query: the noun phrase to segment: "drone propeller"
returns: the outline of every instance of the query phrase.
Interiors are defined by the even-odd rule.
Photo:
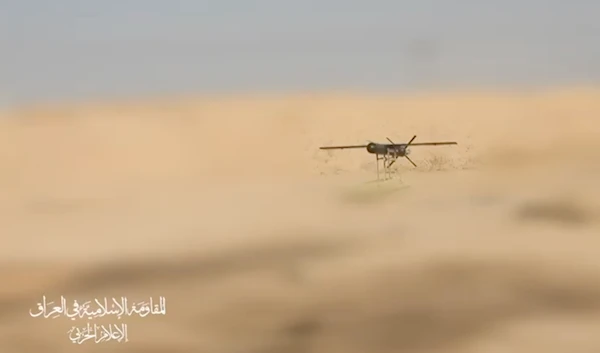
[[[406,148],[411,145],[411,143],[415,140],[417,136],[415,134],[411,139],[405,146],[405,148]],[[404,157],[415,167],[417,167],[417,166],[405,153]],[[388,168],[392,166],[395,162],[397,160],[393,159],[388,165]],[[388,137],[385,138],[393,145],[397,145]]]
[[[405,153],[404,157],[415,167],[417,167],[417,165],[410,159],[406,153]],[[411,144],[416,138],[418,136],[414,135],[410,141],[407,144],[405,148],[409,148],[407,147],[411,145]]]
[[[405,155],[405,157],[414,167],[418,167],[417,166],[409,157]]]

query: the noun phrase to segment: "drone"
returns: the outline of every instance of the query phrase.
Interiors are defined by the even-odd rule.
[[[366,145],[356,145],[330,146],[320,147],[321,150],[348,149],[366,148],[367,152],[376,156],[377,172],[377,179],[380,180],[379,163],[381,159],[384,169],[384,179],[392,178],[390,168],[396,161],[400,157],[405,157],[414,167],[418,167],[408,156],[410,153],[409,147],[416,146],[456,145],[457,145],[457,142],[450,141],[446,142],[431,142],[413,143],[417,136],[415,134],[408,143],[396,144],[390,138],[385,138],[391,143],[378,143],[370,142]]]

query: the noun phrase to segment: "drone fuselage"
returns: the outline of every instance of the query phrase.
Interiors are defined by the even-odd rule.
[[[409,154],[410,150],[408,149],[406,144],[387,144],[369,143],[366,147],[368,153],[380,155],[388,155],[396,157],[403,157]]]

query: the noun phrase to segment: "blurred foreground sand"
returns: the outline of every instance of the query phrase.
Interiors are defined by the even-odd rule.
[[[0,114],[0,232],[3,242],[0,252],[0,352],[384,353],[409,352],[600,352],[600,89],[568,89],[533,93],[473,93],[378,97],[339,95],[180,100],[30,109]],[[128,325],[129,343],[70,343],[67,332],[73,325],[85,326],[85,320],[31,318],[30,313],[45,294],[52,301],[125,296],[131,300],[166,297],[167,315],[123,319]],[[412,148],[416,169],[400,159],[396,179],[375,188],[375,160],[364,151],[319,151],[321,145],[363,143],[367,140],[406,142],[416,133],[417,141],[458,140],[459,146]]]

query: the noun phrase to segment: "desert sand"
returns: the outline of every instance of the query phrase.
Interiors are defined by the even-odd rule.
[[[456,92],[378,96],[343,93],[240,97],[208,97],[28,107],[0,113],[0,232],[3,241],[0,250],[0,352],[337,353],[460,352],[464,353],[531,352],[555,353],[600,352],[600,89],[566,88],[523,92]],[[164,296],[167,314],[138,317],[80,319],[31,317],[43,296],[59,305],[61,295],[68,303],[127,297],[130,303]],[[415,134],[417,142],[454,140],[458,146],[413,147],[411,157],[419,167],[414,168],[405,160],[397,161],[394,179],[377,185],[374,157],[363,150],[324,152],[318,146],[408,140]],[[128,324],[128,342],[72,343],[68,330],[90,324]]]

